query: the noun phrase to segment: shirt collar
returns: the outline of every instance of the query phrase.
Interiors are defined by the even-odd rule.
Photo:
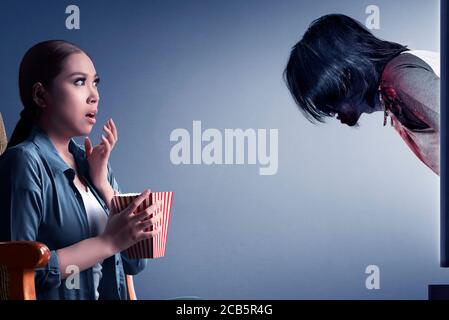
[[[73,178],[75,172],[60,156],[54,145],[45,131],[40,127],[36,124],[34,124],[31,130],[31,132],[27,140],[32,142],[41,150],[52,169],[54,173],[67,173]],[[85,151],[71,138],[69,144],[69,152],[73,154],[74,158],[79,170],[84,174],[87,166],[86,167]]]

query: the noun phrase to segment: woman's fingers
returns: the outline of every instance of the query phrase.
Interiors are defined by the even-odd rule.
[[[145,230],[148,231],[148,230],[152,231],[156,231],[163,226],[161,224],[157,224],[158,221],[151,223],[150,218],[150,220],[146,220],[141,222],[136,225],[136,229],[139,231]]]
[[[87,158],[91,155],[92,151],[93,147],[92,149],[92,144],[88,136],[87,138],[86,136],[84,144],[85,146],[86,158]]]
[[[155,230],[148,231],[144,231],[140,232],[139,236],[138,237],[139,241],[146,239],[149,239],[154,237],[162,233],[162,227],[160,227]]]
[[[127,215],[131,215],[141,204],[148,196],[151,192],[151,190],[150,189],[146,189],[145,191],[141,193],[138,197],[133,200],[123,212],[126,212]]]
[[[147,228],[151,226],[155,225],[161,221],[163,215],[159,213],[149,219],[142,220],[137,223],[137,226],[144,228]]]
[[[119,141],[118,140],[118,134],[116,126],[112,118],[111,118],[109,122],[110,122],[110,126],[112,133],[113,134],[115,138],[115,142]]]
[[[132,220],[139,221],[143,220],[151,216],[155,216],[160,214],[162,212],[154,213],[159,209],[160,209],[162,205],[162,201],[157,201],[156,203],[145,209],[141,211],[136,213],[135,215],[131,217]]]
[[[106,133],[106,137],[108,140],[111,146],[112,149],[113,147],[114,146],[116,141],[115,142],[115,137],[113,135],[112,131],[105,125],[104,124],[103,128]]]
[[[112,147],[110,143],[106,137],[105,138],[103,134],[101,138],[104,144],[104,148],[105,147],[103,152],[107,154],[111,151]]]

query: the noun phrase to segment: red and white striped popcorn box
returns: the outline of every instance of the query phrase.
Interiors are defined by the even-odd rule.
[[[151,259],[163,257],[165,253],[171,209],[172,207],[173,192],[151,192],[146,200],[144,200],[134,212],[134,213],[139,212],[150,206],[157,201],[162,201],[162,207],[158,208],[155,214],[159,213],[162,209],[162,217],[154,226],[155,230],[162,224],[162,231],[152,238],[143,240],[130,247],[126,250],[129,257],[134,259],[151,258]],[[138,193],[128,193],[124,194],[115,194],[111,203],[115,206],[116,212],[119,212],[123,210],[136,198],[141,194]],[[152,230],[147,228],[145,231]]]

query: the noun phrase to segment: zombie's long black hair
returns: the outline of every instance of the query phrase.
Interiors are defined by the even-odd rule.
[[[361,103],[374,104],[381,73],[387,63],[402,52],[410,50],[406,46],[396,43],[382,40],[376,37],[361,23],[347,16],[340,14],[330,14],[313,21],[301,39],[292,49],[284,74],[284,78],[291,93],[304,115],[313,123],[315,119],[323,123],[326,116],[332,116],[333,106],[344,100],[356,104]]]

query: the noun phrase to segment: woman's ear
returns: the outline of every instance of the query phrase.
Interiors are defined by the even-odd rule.
[[[38,82],[33,85],[33,90],[32,94],[33,100],[39,107],[44,108],[46,107],[46,101],[45,96],[46,92],[44,87],[41,82]]]

